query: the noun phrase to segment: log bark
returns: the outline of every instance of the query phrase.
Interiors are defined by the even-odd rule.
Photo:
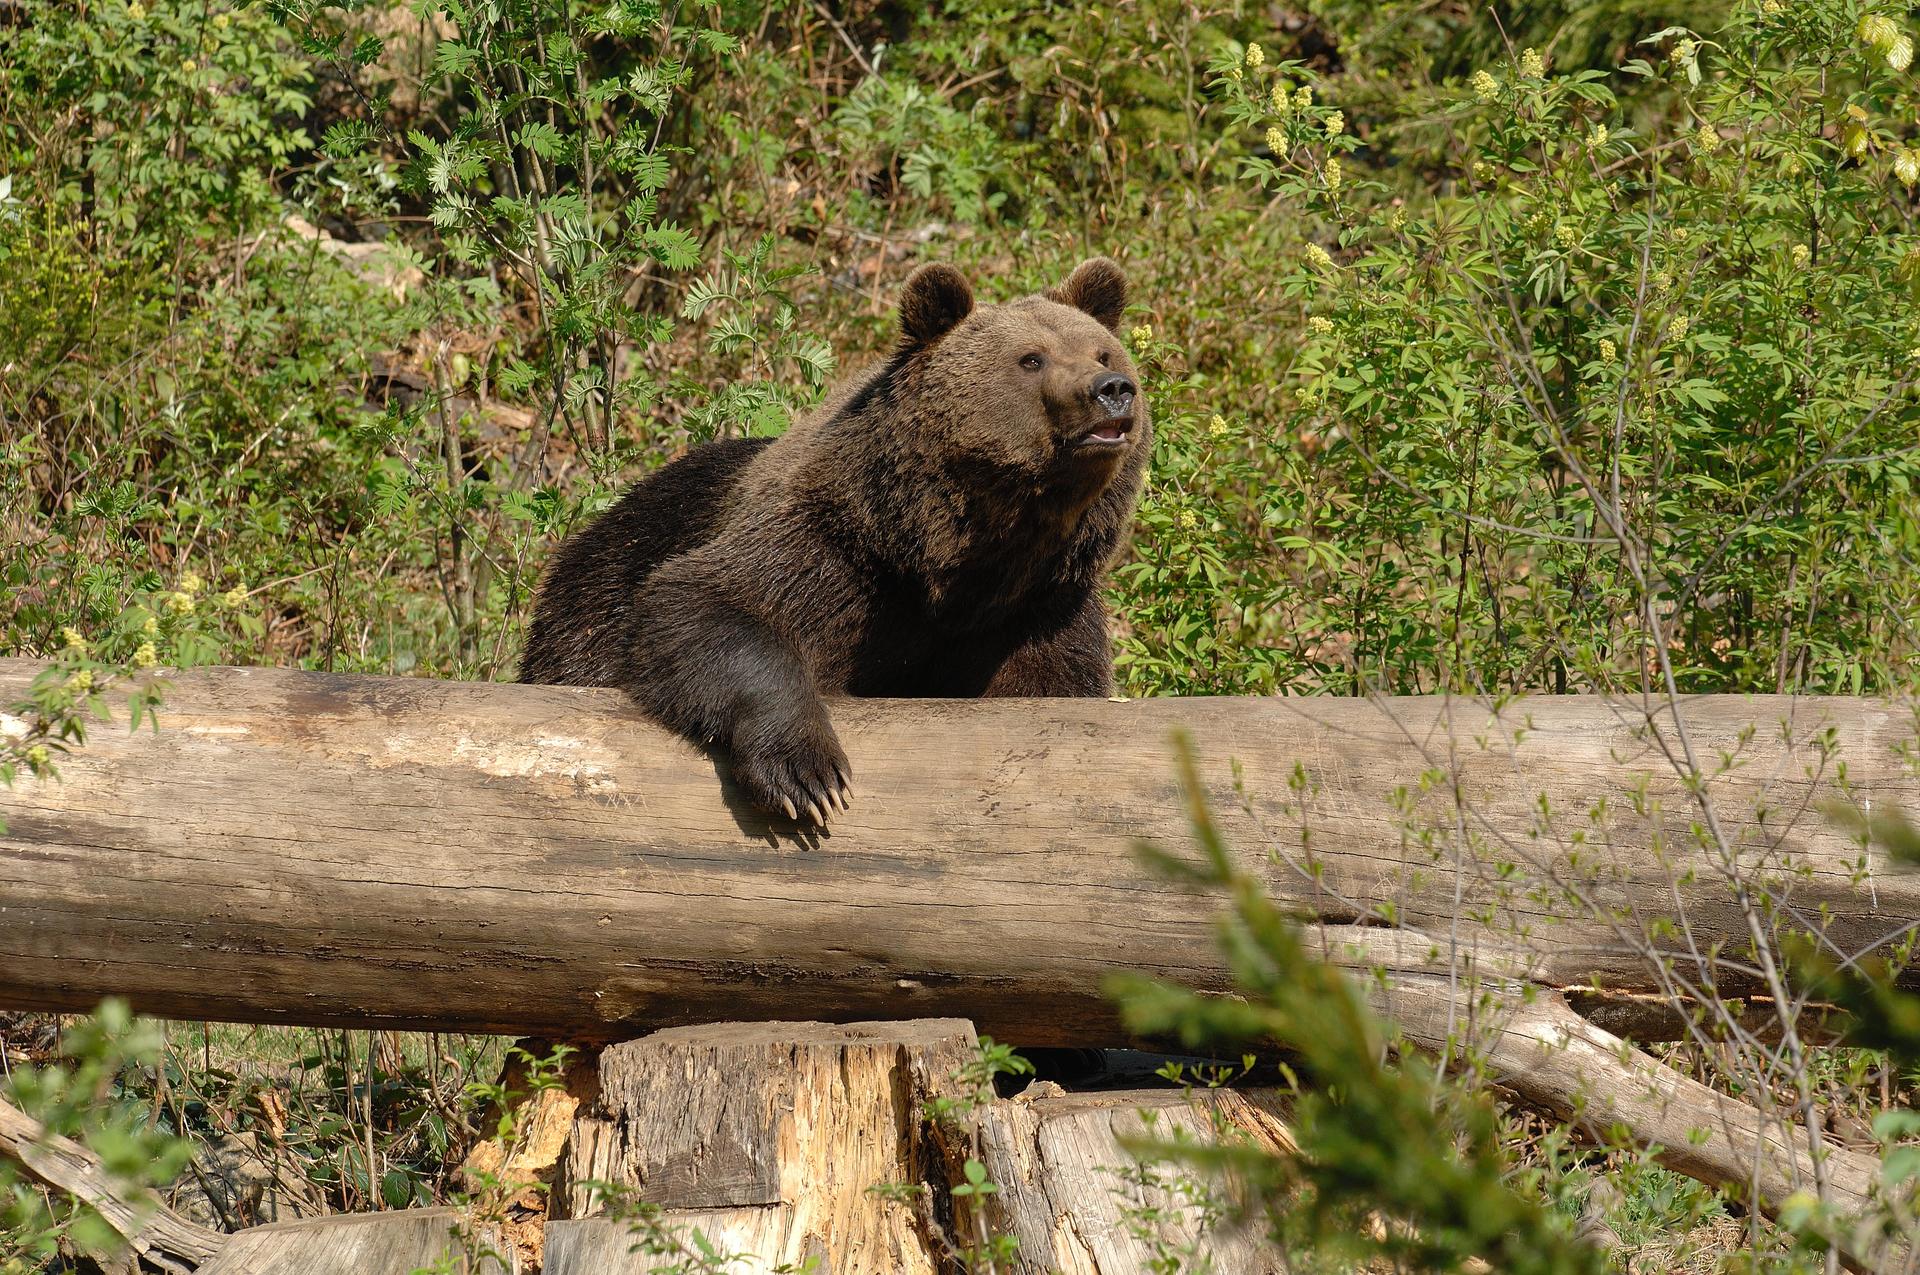
[[[1526,700],[1499,714],[1462,700],[846,701],[833,708],[858,778],[855,808],[820,835],[742,809],[716,761],[650,725],[614,692],[222,668],[175,676],[156,733],[100,726],[54,782],[21,778],[0,796],[0,1006],[85,1011],[110,994],[171,1017],[618,1039],[661,1026],[722,1020],[967,1017],[995,1036],[1025,1044],[1112,1045],[1125,1039],[1100,980],[1125,967],[1220,991],[1229,983],[1211,931],[1218,903],[1167,885],[1135,861],[1134,843],[1188,844],[1171,739],[1185,731],[1226,839],[1303,915],[1337,923],[1391,913],[1416,949],[1523,967],[1540,987],[1660,992],[1642,935],[1656,919],[1684,920],[1668,950],[1722,951],[1720,990],[1740,990],[1748,924],[1711,852],[1693,834],[1700,815],[1634,707],[1581,697]],[[1871,701],[1704,697],[1683,705],[1698,754],[1736,759],[1707,786],[1743,872],[1777,882],[1775,902],[1824,924],[1839,951],[1864,951],[1920,918],[1920,877],[1896,874],[1815,810],[1844,760],[1849,802],[1920,810],[1920,784],[1899,751],[1915,737],[1911,712]],[[39,665],[0,660],[0,704],[20,700]]]

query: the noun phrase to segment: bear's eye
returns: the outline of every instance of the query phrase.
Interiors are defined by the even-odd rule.
[[[1097,355],[1097,360],[1100,365],[1105,367],[1110,365],[1111,354],[1107,351],[1103,350]]]
[[[1030,353],[1020,358],[1020,366],[1031,371],[1041,370],[1045,361],[1042,355],[1035,353]]]

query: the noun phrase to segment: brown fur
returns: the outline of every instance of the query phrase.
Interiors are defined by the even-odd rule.
[[[623,687],[664,723],[729,755],[735,779],[754,806],[820,818],[846,798],[849,772],[822,696],[1096,695],[1112,691],[1111,653],[1098,591],[1127,530],[1146,464],[1151,428],[1134,369],[1115,334],[1125,305],[1125,278],[1111,261],[1092,259],[1046,295],[977,308],[965,280],[949,266],[924,266],[906,284],[900,306],[901,341],[892,358],[779,439],[706,445],[636,486],[608,513],[561,548],[544,584],[522,673],[524,680]],[[1086,431],[1111,420],[1130,430],[1121,442],[1083,441]]]

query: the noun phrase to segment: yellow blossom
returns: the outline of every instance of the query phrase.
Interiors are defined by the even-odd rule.
[[[1265,140],[1267,147],[1272,154],[1279,155],[1287,149],[1285,133],[1283,129],[1277,125],[1267,128]]]
[[[67,680],[68,688],[80,692],[85,692],[91,689],[93,682],[93,671],[88,668],[81,668],[72,674]]]
[[[142,633],[149,636],[157,635],[159,627],[157,618],[149,613],[143,621],[141,627]]]
[[[30,768],[37,773],[43,771],[48,764],[50,756],[48,748],[43,744],[35,744],[27,749],[25,756]]]
[[[1316,243],[1309,243],[1304,250],[1304,254],[1310,266],[1317,270],[1325,272],[1337,269],[1336,264],[1328,252],[1320,245]]]
[[[1261,46],[1256,42],[1249,42],[1245,52],[1245,65],[1251,68],[1256,68],[1262,65],[1264,61],[1264,52]]]
[[[1690,321],[1687,316],[1681,315],[1671,320],[1668,326],[1668,332],[1671,339],[1680,340],[1686,337],[1690,329]]]
[[[1670,274],[1664,270],[1659,270],[1652,276],[1651,283],[1656,294],[1665,294],[1672,286],[1673,280]]]
[[[1811,261],[1811,251],[1809,246],[1805,244],[1794,244],[1790,254],[1794,269],[1804,269]]]
[[[1608,127],[1602,123],[1597,123],[1590,130],[1586,140],[1589,148],[1598,149],[1605,146],[1609,140],[1610,134]]]
[[[1721,139],[1715,130],[1709,125],[1702,123],[1697,130],[1694,136],[1695,147],[1702,152],[1711,152],[1717,148]]]
[[[74,627],[68,626],[62,629],[62,637],[66,648],[78,654],[85,654],[88,649],[89,644],[82,634]]]
[[[1522,52],[1519,64],[1520,73],[1524,78],[1539,79],[1544,75],[1544,63],[1542,57],[1536,49],[1528,48]]]
[[[1209,423],[1209,435],[1216,439],[1222,438],[1229,434],[1230,428],[1227,421],[1222,415],[1214,414]]]
[[[171,613],[182,616],[192,614],[195,609],[195,601],[192,596],[184,592],[177,591],[167,595],[165,602],[166,609]]]
[[[1308,319],[1307,327],[1313,336],[1323,337],[1331,335],[1335,329],[1332,321],[1322,316],[1313,316]]]
[[[1400,207],[1395,207],[1388,221],[1388,229],[1395,232],[1400,231],[1405,225],[1406,220],[1404,208]]]
[[[1670,59],[1676,63],[1683,64],[1693,60],[1697,52],[1697,47],[1693,39],[1682,39],[1675,44],[1670,52]]]
[[[1476,97],[1483,102],[1490,102],[1498,96],[1499,90],[1498,83],[1490,73],[1483,69],[1474,73],[1470,80],[1470,85]]]
[[[148,641],[142,643],[133,654],[132,663],[138,668],[150,668],[157,662],[157,651],[154,642]]]
[[[1672,239],[1678,243],[1684,243],[1689,237],[1690,232],[1688,228],[1684,226],[1677,226],[1672,229],[1671,234]]]
[[[188,572],[181,577],[180,588],[184,593],[195,594],[199,592],[205,586],[200,576],[194,572]]]
[[[223,12],[214,16],[212,24],[216,30],[225,30],[230,24],[231,18],[228,13]]]
[[[189,75],[193,74],[197,69],[197,63],[192,59],[186,59],[181,62],[180,67],[181,74]]]
[[[1178,519],[1179,526],[1184,530],[1196,530],[1200,524],[1199,516],[1191,510],[1181,510]]]
[[[1617,350],[1614,342],[1610,339],[1602,338],[1597,345],[1601,361],[1608,363],[1613,362],[1617,355]]]
[[[1278,80],[1273,84],[1270,94],[1270,106],[1277,113],[1284,116],[1290,114],[1292,109],[1291,87],[1285,80]]]
[[[1136,344],[1143,344],[1148,342],[1152,339],[1153,333],[1150,325],[1142,324],[1131,328],[1129,334],[1131,340]]]
[[[1763,15],[1770,17],[1777,16],[1784,11],[1784,5],[1781,0],[1762,0],[1760,10]]]
[[[1577,228],[1569,223],[1560,223],[1555,227],[1554,234],[1556,242],[1564,249],[1571,249],[1576,246],[1579,241],[1579,233]]]
[[[1476,161],[1472,168],[1473,176],[1478,182],[1486,183],[1493,180],[1495,173],[1492,165],[1485,160]]]
[[[1336,192],[1340,187],[1342,180],[1342,171],[1340,159],[1333,157],[1326,161],[1324,169],[1324,177],[1327,188],[1331,192]]]
[[[247,589],[242,585],[237,585],[222,595],[222,601],[228,608],[236,608],[243,604],[248,595]]]
[[[1313,97],[1313,92],[1310,86],[1301,86],[1294,95],[1294,108],[1299,111],[1304,111],[1312,107]]]
[[[1226,73],[1228,79],[1237,82],[1242,79],[1243,72],[1240,64],[1235,64],[1228,67]]]
[[[129,16],[136,21],[144,20],[146,14],[145,6],[137,0],[134,0],[128,7]]]
[[[1330,113],[1324,121],[1325,131],[1330,138],[1340,135],[1345,130],[1345,118],[1343,112],[1336,110]]]

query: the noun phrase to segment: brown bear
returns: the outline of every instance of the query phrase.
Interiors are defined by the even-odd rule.
[[[637,485],[559,548],[541,588],[521,673],[522,681],[623,688],[663,725],[725,754],[744,795],[761,810],[820,823],[850,796],[850,771],[824,697],[1098,696],[1112,693],[1112,659],[1100,588],[1128,529],[1147,463],[1151,424],[1135,371],[1117,334],[1126,302],[1127,280],[1111,260],[1092,258],[1048,292],[1003,305],[976,306],[967,280],[949,265],[924,265],[907,280],[899,306],[899,343],[889,360],[830,395],[824,406],[777,439],[731,439],[698,446]]]

